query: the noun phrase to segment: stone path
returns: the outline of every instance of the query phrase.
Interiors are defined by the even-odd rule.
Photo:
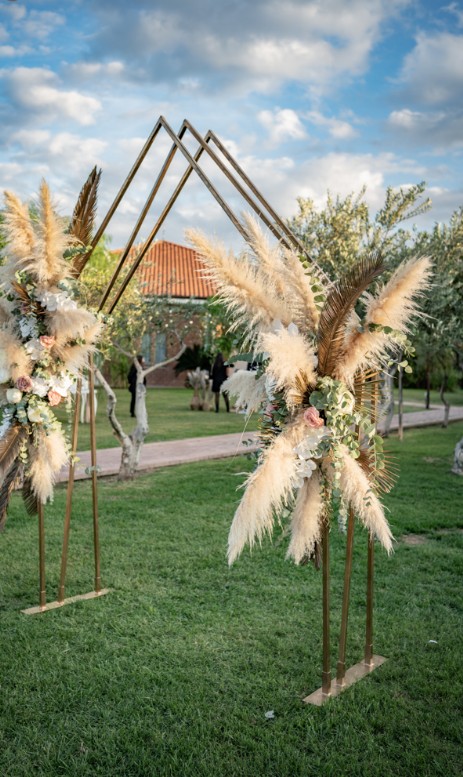
[[[167,466],[242,455],[257,448],[256,434],[252,432],[230,434],[191,438],[174,441],[147,443],[143,447],[138,471],[148,471]],[[443,407],[403,414],[404,429],[442,424],[444,415]],[[114,448],[97,450],[97,460],[99,476],[110,476],[118,473],[120,461],[120,448]],[[79,461],[76,466],[75,479],[84,479],[89,477],[90,453],[87,451],[78,453]],[[463,407],[451,407],[449,421],[451,422],[463,420]],[[398,417],[394,415],[390,431],[398,430]],[[60,482],[67,481],[67,467],[59,477]]]

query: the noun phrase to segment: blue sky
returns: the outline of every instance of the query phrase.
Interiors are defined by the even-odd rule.
[[[417,223],[421,228],[447,219],[463,202],[463,3],[425,0],[261,0],[69,0],[65,3],[51,0],[0,0],[0,184],[27,199],[34,195],[43,176],[50,183],[62,213],[70,213],[85,177],[95,163],[103,168],[100,196],[100,216],[107,209],[149,132],[161,113],[176,130],[186,116],[202,134],[210,127],[222,139],[277,211],[287,218],[297,211],[297,196],[312,197],[321,207],[328,191],[342,196],[367,185],[367,200],[373,212],[382,205],[386,186],[406,186],[425,179],[434,208]],[[182,243],[184,228],[194,226],[234,243],[235,232],[203,186],[191,179],[159,236]],[[162,134],[137,177],[122,208],[109,229],[115,246],[124,244],[171,142]],[[186,165],[178,155],[140,237],[145,237]],[[238,211],[245,207],[219,175],[211,170],[213,180]]]

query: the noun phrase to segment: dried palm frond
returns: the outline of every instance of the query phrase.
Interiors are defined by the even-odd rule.
[[[28,477],[24,477],[22,488],[22,494],[23,502],[25,506],[27,514],[34,517],[38,512],[38,501],[37,496],[33,491],[31,479]]]
[[[257,377],[255,371],[237,370],[222,384],[221,390],[227,392],[231,397],[235,398],[235,403],[238,408],[245,408],[248,415],[258,410],[261,406],[266,394],[265,389],[265,375]]]
[[[325,303],[320,317],[318,329],[318,367],[321,375],[333,375],[334,370],[344,346],[345,329],[357,301],[366,289],[383,271],[384,267],[381,256],[377,254],[363,259],[356,265],[336,284],[331,288]]]
[[[321,539],[322,518],[324,513],[324,503],[321,486],[321,477],[319,471],[315,471],[310,478],[305,480],[298,493],[293,513],[291,525],[291,538],[287,553],[287,558],[293,558],[296,564],[300,564],[306,557],[310,558],[314,553],[316,545]]]
[[[240,554],[247,542],[252,549],[256,539],[260,541],[266,533],[272,533],[274,512],[281,508],[285,502],[291,498],[296,480],[296,459],[293,448],[302,440],[306,428],[304,422],[298,422],[285,428],[276,439],[273,445],[266,450],[261,464],[248,478],[245,485],[245,492],[236,511],[229,534],[228,547],[228,560],[231,565]]]
[[[6,478],[10,470],[18,459],[20,448],[28,436],[26,428],[20,424],[15,424],[10,427],[5,435],[0,441],[0,483]]]
[[[72,236],[84,246],[90,246],[91,241],[94,228],[97,206],[98,189],[102,171],[95,166],[88,177],[82,188],[75,206],[69,229]],[[76,256],[73,263],[72,273],[74,277],[79,277],[88,259],[88,253]]]
[[[16,459],[13,464],[8,473],[1,483],[0,490],[0,531],[3,531],[6,522],[9,504],[12,493],[19,483],[22,475],[22,464],[19,459]]]
[[[361,449],[358,462],[367,475],[369,480],[376,492],[385,493],[389,493],[392,489],[398,476],[398,469],[395,458],[391,455],[383,452],[381,462],[381,466],[379,467],[376,459],[375,452],[371,447],[367,449]]]

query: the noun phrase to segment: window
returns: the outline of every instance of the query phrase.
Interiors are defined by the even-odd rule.
[[[155,364],[166,360],[167,356],[167,341],[165,332],[161,332],[156,334],[156,341]]]

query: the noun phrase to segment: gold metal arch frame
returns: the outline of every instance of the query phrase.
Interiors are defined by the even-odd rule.
[[[232,185],[272,234],[287,248],[294,249],[325,275],[307,253],[303,245],[271,206],[217,136],[209,129],[203,138],[186,118],[176,134],[164,117],[160,116],[94,236],[90,249],[80,264],[80,273],[85,266],[136,176],[145,158],[162,130],[170,137],[172,143],[123,251],[118,264],[100,300],[99,311],[113,312],[191,175],[194,171],[244,239],[249,239],[240,221],[199,164],[204,153]],[[367,561],[366,627],[364,656],[362,661],[346,670],[345,662],[354,530],[354,516],[352,511],[348,520],[339,652],[335,681],[331,679],[330,658],[330,597],[329,526],[324,527],[322,542],[323,595],[322,599],[323,621],[323,660],[321,688],[306,698],[305,702],[320,705],[369,673],[385,661],[384,657],[373,654],[373,596],[374,540],[369,536]],[[89,362],[89,393],[94,559],[94,591],[65,599],[65,584],[71,521],[74,480],[74,463],[69,466],[60,578],[57,600],[47,603],[45,577],[45,545],[43,507],[39,513],[39,606],[22,611],[29,615],[53,609],[79,600],[99,597],[110,591],[101,587],[97,474],[97,458],[94,395],[94,364],[91,356]],[[148,237],[116,291],[116,283],[178,150],[188,164],[167,203],[160,213]],[[77,452],[81,382],[77,388],[72,431],[72,452]],[[193,156],[182,141],[188,132],[196,142],[197,148]],[[372,416],[377,402],[376,388],[372,388]]]

